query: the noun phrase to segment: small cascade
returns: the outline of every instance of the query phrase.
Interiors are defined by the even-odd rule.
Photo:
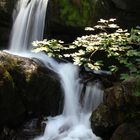
[[[47,7],[48,0],[19,0],[15,11],[14,18],[15,18],[11,35],[10,48],[10,52],[14,53],[17,52],[18,54],[23,56],[23,51],[25,57],[34,57],[40,60],[48,67],[54,71],[59,75],[61,82],[62,87],[64,94],[64,105],[62,114],[58,116],[54,117],[48,117],[48,119],[45,131],[44,136],[36,138],[35,140],[101,140],[101,138],[97,137],[92,131],[90,127],[90,123],[89,119],[92,112],[102,101],[103,97],[103,91],[101,88],[100,83],[96,82],[92,83],[87,83],[86,88],[84,86],[80,81],[79,74],[79,70],[78,66],[76,66],[70,63],[58,63],[53,59],[48,57],[43,53],[35,54],[30,52],[31,47],[31,42],[35,40],[43,40],[43,33],[45,20],[45,16]],[[85,89],[83,94],[83,88]]]
[[[61,79],[61,84],[64,91],[64,105],[63,112],[61,115],[54,117],[49,117],[47,123],[47,125],[45,131],[44,136],[34,139],[37,140],[101,140],[101,138],[100,138],[93,134],[93,133],[90,127],[90,123],[89,119],[92,112],[102,101],[103,97],[103,89],[102,91],[101,86],[98,82],[93,84],[94,83],[89,83],[86,87],[86,89],[84,95],[82,95],[83,84],[80,81],[79,75],[79,71],[78,67],[73,65],[69,63],[65,64],[59,64],[57,67],[56,71],[59,75]],[[83,96],[83,99],[81,99],[81,96]]]

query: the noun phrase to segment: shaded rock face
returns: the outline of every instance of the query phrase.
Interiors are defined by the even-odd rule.
[[[134,78],[115,85],[105,90],[104,98],[104,102],[92,113],[91,119],[91,123],[94,133],[95,133],[100,136],[103,137],[104,140],[109,140],[111,137],[116,128],[120,126],[122,124],[126,122],[130,122],[134,120],[136,120],[140,118],[139,107],[140,109],[140,96],[135,96],[135,93],[140,92],[138,79]],[[130,139],[132,138],[128,139],[126,140],[132,140]],[[130,132],[131,134],[131,130],[129,130]],[[139,132],[138,130],[137,134]]]
[[[103,138],[103,140],[109,140],[110,137],[114,130],[116,125],[114,125],[114,122],[116,121],[113,121],[114,119],[112,115],[112,111],[105,105],[101,104],[92,114],[91,119],[91,126],[92,128],[94,133],[99,136]]]
[[[112,140],[139,140],[140,138],[140,120],[134,120],[133,122],[125,123],[124,123],[117,128],[114,133],[111,139]]]
[[[23,124],[17,128],[11,129],[13,128],[5,127],[4,127],[0,134],[0,139],[3,140],[32,140],[37,137],[44,134],[44,132],[46,124],[43,122],[41,121],[45,121],[41,118],[33,118],[30,120],[28,120]]]
[[[19,99],[19,97],[16,93],[14,87],[13,79],[12,78],[10,74],[9,73],[2,64],[1,62],[0,65],[0,125],[2,125],[9,122],[14,122],[15,124],[17,123],[13,121],[16,121],[16,119],[14,119],[20,117],[21,113],[23,115],[25,111],[25,109],[22,103]]]
[[[140,11],[138,10],[140,6],[140,4],[139,0],[131,1],[133,0],[112,0],[115,4],[117,8],[128,11],[129,12],[136,12],[140,13]]]
[[[23,122],[27,117],[32,116],[53,115],[59,114],[58,113],[59,107],[59,103],[61,96],[61,89],[58,75],[52,71],[42,66],[41,66],[34,61],[30,59],[12,55],[4,52],[0,52],[0,126],[6,125],[15,126],[16,126]]]
[[[9,35],[10,37],[11,23],[11,16],[7,13],[4,11],[3,12],[0,8],[0,35],[1,33],[0,38],[0,49],[4,48],[8,45]]]
[[[13,11],[13,7],[14,7],[17,0],[0,0],[0,6],[2,10],[8,13],[11,13]]]
[[[9,39],[10,35],[11,28],[12,24],[12,12],[16,2],[16,0],[0,0],[0,49],[5,48],[8,44]]]
[[[138,0],[133,1],[131,0],[112,0],[113,4],[114,3],[116,14],[114,17],[118,17],[116,18],[118,19],[120,24],[125,27],[129,28],[134,27],[138,25],[140,25],[139,15],[140,13],[139,6],[140,8],[140,1]]]

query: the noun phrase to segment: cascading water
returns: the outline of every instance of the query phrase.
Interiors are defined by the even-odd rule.
[[[64,95],[65,95],[63,112],[61,115],[54,117],[49,117],[47,122],[47,126],[45,130],[44,136],[34,139],[37,140],[100,140],[102,139],[93,134],[91,129],[90,127],[90,123],[89,119],[92,112],[102,101],[103,97],[103,89],[102,91],[100,85],[98,82],[93,84],[89,83],[86,87],[84,95],[82,95],[82,90],[84,85],[80,83],[79,72],[79,71],[78,67],[73,65],[69,63],[65,64],[61,64],[57,65],[57,69],[54,69],[58,71],[56,71],[59,75],[61,79],[61,84],[64,91]]]
[[[79,70],[78,66],[75,66],[69,63],[63,63],[59,64],[54,60],[47,57],[44,53],[36,54],[30,53],[31,46],[31,42],[35,40],[43,40],[43,33],[45,20],[45,16],[47,7],[48,0],[19,0],[17,6],[16,11],[14,15],[15,18],[11,36],[10,47],[10,52],[18,52],[18,55],[24,55],[20,53],[24,50],[24,54],[27,56],[35,57],[41,60],[46,66],[50,68],[54,71],[59,74],[61,81],[62,88],[64,92],[64,105],[62,114],[58,116],[54,117],[48,117],[47,125],[45,131],[44,136],[36,138],[36,140],[100,140],[100,138],[94,135],[90,127],[90,123],[89,119],[92,111],[102,102],[103,97],[103,93],[98,82],[91,83],[87,83],[86,87],[83,94],[83,89],[84,85],[80,81],[79,74]],[[50,63],[51,67],[47,64]]]
[[[48,0],[19,0],[16,7],[17,11],[17,12],[14,13],[14,22],[11,35],[10,46],[10,51],[17,52],[26,51],[27,49],[31,49],[32,45],[31,44],[32,41],[38,40],[42,40],[43,38],[44,27],[46,11],[48,2]]]

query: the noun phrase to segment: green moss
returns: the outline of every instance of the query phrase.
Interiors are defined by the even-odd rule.
[[[0,64],[0,70],[1,70],[0,74],[0,78],[1,82],[0,81],[1,85],[3,83],[4,85],[3,80],[7,80],[11,82],[12,83],[12,87],[16,86],[14,84],[14,83],[13,79],[9,72],[1,65],[3,64]]]
[[[132,94],[133,96],[138,97],[140,96],[140,78],[138,78],[136,85],[136,87]]]
[[[26,72],[25,74],[26,82],[29,83],[31,81],[32,75],[30,72]]]
[[[133,96],[137,96],[136,97],[140,96],[140,91],[137,91],[133,93]]]
[[[84,26],[91,25],[92,19],[93,14],[96,8],[96,0],[82,0],[78,1],[79,3],[79,4],[75,2],[76,3],[66,0],[62,0],[59,2],[60,8],[60,16],[61,20],[63,20],[67,25],[76,26]]]

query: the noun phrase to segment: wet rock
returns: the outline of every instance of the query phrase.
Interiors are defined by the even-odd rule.
[[[124,89],[122,85],[121,84],[117,84],[119,85],[116,85],[110,88],[105,90],[105,96],[104,100],[107,105],[111,108],[120,108],[128,104],[129,100],[129,94],[125,92],[124,93]]]
[[[18,125],[25,120],[25,118],[29,115],[33,115],[40,116],[41,114],[48,115],[54,115],[58,113],[59,107],[59,103],[61,96],[61,88],[58,75],[49,69],[43,66],[41,66],[34,61],[28,58],[21,57],[9,54],[1,51],[0,54],[0,126],[5,125],[11,125],[13,126]]]
[[[135,93],[140,91],[139,79],[135,78],[131,78],[131,79],[123,81],[122,83],[118,83],[113,86],[112,87],[105,90],[104,99],[104,103],[111,108],[114,109],[114,108],[118,109],[125,108],[123,109],[128,109],[130,106],[133,107],[139,106],[139,102],[140,100],[139,96],[135,96]]]
[[[132,79],[124,81],[121,83],[116,84],[110,88],[106,89],[104,93],[104,102],[92,113],[91,120],[91,125],[94,133],[102,137],[106,140],[109,140],[112,134],[117,127],[122,124],[126,122],[130,122],[134,120],[139,119],[140,115],[139,111],[140,105],[140,97],[138,93],[140,92],[140,87],[139,80],[136,78],[132,78]]]
[[[105,140],[110,138],[116,126],[117,122],[116,122],[114,117],[116,117],[116,116],[112,114],[112,110],[109,109],[111,108],[107,108],[109,107],[103,104],[102,104],[92,113],[91,120],[91,125],[93,132],[97,135],[101,137]]]
[[[16,133],[16,138],[15,140],[23,139],[28,140],[30,140],[43,135],[45,130],[46,124],[44,120],[42,119],[44,118],[35,118],[33,119],[28,121],[23,124]]]
[[[44,132],[46,124],[43,119],[44,118],[33,118],[33,119],[26,121],[18,128],[14,128],[4,127],[0,134],[0,139],[3,140],[33,140],[35,138],[40,136],[44,134]]]
[[[124,123],[119,126],[115,131],[113,134],[112,138],[110,139],[113,140],[139,140],[140,138],[140,120],[135,120],[132,122]]]

